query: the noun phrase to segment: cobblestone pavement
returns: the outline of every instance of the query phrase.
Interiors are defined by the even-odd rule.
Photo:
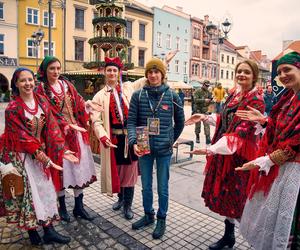
[[[117,197],[110,197],[100,193],[100,182],[98,181],[84,191],[84,201],[87,211],[96,217],[91,223],[80,219],[77,220],[72,217],[71,223],[61,223],[56,227],[59,232],[72,237],[72,241],[67,245],[51,244],[53,245],[44,245],[38,248],[32,248],[26,234],[11,226],[7,227],[3,220],[0,220],[0,232],[1,240],[0,249],[86,249],[187,249],[208,249],[208,245],[218,240],[223,235],[223,222],[210,216],[204,214],[181,204],[175,201],[170,200],[167,222],[167,229],[165,234],[161,240],[153,240],[151,234],[154,229],[154,225],[143,230],[133,231],[130,224],[135,221],[143,214],[141,190],[140,186],[136,185],[133,207],[135,214],[133,221],[128,221],[123,218],[121,211],[114,211],[110,208]],[[250,248],[247,244],[241,237],[236,229],[237,241],[235,249],[245,250]],[[71,215],[74,202],[72,196],[72,192],[67,197],[68,208]],[[155,198],[154,208],[157,208],[157,194]],[[100,172],[100,168],[98,164],[97,171],[99,176]]]

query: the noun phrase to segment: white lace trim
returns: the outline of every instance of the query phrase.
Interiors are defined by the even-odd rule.
[[[274,182],[268,195],[264,197],[263,192],[257,192],[251,200],[247,200],[242,217],[240,227],[240,232],[249,243],[251,245],[257,250],[264,250],[268,249],[277,250],[282,250],[287,248],[293,218],[300,186],[300,163],[288,162],[280,167],[279,175]]]

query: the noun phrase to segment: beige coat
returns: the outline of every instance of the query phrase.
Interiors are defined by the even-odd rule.
[[[97,103],[101,105],[104,110],[105,111],[101,112],[93,111],[91,114],[91,118],[95,134],[98,139],[105,136],[110,139],[110,117],[109,115],[110,93],[107,86],[106,86],[98,92],[94,97],[92,101]],[[111,160],[110,153],[111,148],[105,148],[100,141],[101,172],[101,192],[112,196]],[[134,91],[139,89],[143,87],[146,82],[146,78],[142,78],[134,82],[127,82],[123,83],[122,88],[122,93],[124,100],[125,105],[129,108],[130,99]]]

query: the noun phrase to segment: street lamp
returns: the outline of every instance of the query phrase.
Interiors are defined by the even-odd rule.
[[[65,9],[66,4],[66,0],[40,0],[38,1],[39,5],[47,5],[48,7],[48,42],[49,56],[52,56],[52,25],[51,27],[52,21],[51,23],[52,17],[52,9],[53,7],[57,7],[60,8]],[[65,21],[64,24],[65,26]],[[45,2],[47,3],[44,3]]]
[[[36,61],[36,69],[38,72],[38,56],[39,46],[41,42],[44,37],[44,33],[40,28],[37,32],[33,32],[33,34],[31,36],[32,40],[33,38],[33,43],[35,47]]]
[[[220,25],[217,26],[210,21],[206,26],[205,30],[206,32],[209,36],[209,40],[213,40],[217,41],[217,56],[216,75],[216,82],[218,82],[219,78],[219,59],[220,49],[220,45],[223,44],[224,40],[228,38],[228,33],[230,32],[232,25],[232,23],[230,23],[227,17],[221,24],[221,28],[222,34],[220,31]]]

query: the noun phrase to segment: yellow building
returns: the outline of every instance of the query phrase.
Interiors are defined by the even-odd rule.
[[[48,21],[49,23],[47,0],[43,0],[39,6],[39,0],[18,0],[18,43],[19,65],[22,66],[27,67],[36,72],[38,66],[46,55],[49,55],[48,36]],[[52,54],[58,58],[63,62],[63,10],[59,5],[55,4],[52,9],[52,19],[51,17],[52,25],[51,33],[52,35]],[[44,32],[44,37],[41,42],[37,50],[35,44],[34,40],[32,38],[32,34],[40,30]],[[35,54],[38,49],[37,55]]]
[[[134,70],[129,71],[134,75],[144,75],[144,69],[146,62],[152,58],[153,18],[153,13],[152,9],[136,1],[131,1],[131,4],[126,4],[125,11],[125,18],[127,22],[127,37],[130,41],[131,45],[128,49],[128,62],[134,63]]]

